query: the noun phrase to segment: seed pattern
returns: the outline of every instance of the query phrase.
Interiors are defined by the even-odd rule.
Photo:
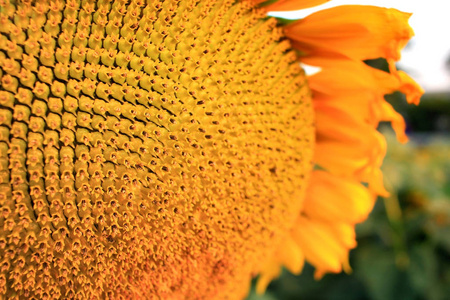
[[[296,55],[275,22],[246,2],[206,0],[153,1],[18,1],[0,0],[0,297],[11,299],[101,299],[144,298],[183,299],[237,298],[246,293],[246,283],[292,223],[299,209],[306,179],[311,169],[313,134],[312,110],[309,93],[302,70],[296,63]]]

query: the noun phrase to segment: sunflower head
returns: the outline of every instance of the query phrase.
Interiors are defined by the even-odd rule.
[[[112,298],[179,299],[242,298],[247,294],[250,278],[261,272],[260,291],[284,264],[293,272],[300,272],[305,258],[318,267],[318,275],[328,271],[337,272],[346,266],[348,250],[355,246],[353,226],[364,219],[371,208],[375,194],[383,193],[379,168],[384,152],[384,141],[375,130],[379,120],[391,120],[400,137],[405,126],[402,120],[382,98],[385,93],[400,89],[417,98],[419,93],[416,85],[406,74],[396,71],[392,62],[410,34],[405,15],[395,12],[388,16],[396,22],[391,34],[377,38],[379,49],[369,43],[367,52],[341,50],[349,41],[334,40],[332,49],[323,47],[326,35],[316,33],[353,18],[331,12],[305,19],[284,27],[275,19],[266,17],[267,9],[299,8],[299,2],[279,1],[264,7],[249,1],[192,0],[169,1],[58,1],[4,1],[0,2],[0,293],[4,298],[58,298],[97,299]],[[391,74],[371,69],[360,61],[375,54],[391,59]],[[307,80],[298,60],[311,63],[320,62],[324,72]],[[379,33],[381,29],[368,24],[369,30],[355,31],[355,36]],[[339,76],[342,72],[362,74],[363,81]],[[384,14],[378,10],[371,20],[379,21]],[[324,1],[304,1],[303,8]],[[343,202],[349,209],[343,213]]]
[[[2,7],[1,58],[1,185],[2,224],[0,237],[2,258],[1,291],[4,296],[91,298],[153,296],[179,298],[183,295],[216,296],[222,288],[240,296],[245,294],[249,275],[257,271],[259,262],[270,253],[271,245],[288,230],[298,211],[312,164],[312,150],[314,139],[311,95],[296,56],[274,19],[265,19],[263,11],[255,9],[251,4],[231,1],[127,2],[122,1],[78,2],[51,1],[35,3],[4,3]]]

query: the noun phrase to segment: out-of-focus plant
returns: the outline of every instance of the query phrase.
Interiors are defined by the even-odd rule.
[[[444,300],[450,298],[450,136],[416,136],[406,145],[397,144],[393,136],[388,136],[388,153],[383,168],[386,185],[391,194],[389,198],[379,199],[369,219],[357,228],[359,246],[351,252],[350,260],[353,270],[351,274],[326,275],[320,282],[312,279],[312,268],[306,268],[301,276],[294,276],[285,271],[281,277],[270,285],[267,294],[261,297],[253,293],[248,298],[252,300],[297,299],[313,300],[330,299],[361,299],[386,300],[409,299]]]

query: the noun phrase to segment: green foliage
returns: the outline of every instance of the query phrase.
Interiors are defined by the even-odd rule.
[[[253,290],[247,300],[357,300],[361,299],[374,300],[443,300],[450,299],[450,139],[449,135],[439,136],[417,136],[405,145],[398,144],[392,134],[387,134],[389,147],[383,168],[387,188],[392,194],[389,198],[379,199],[368,220],[357,226],[358,247],[350,253],[350,262],[354,272],[350,274],[329,274],[319,281],[313,280],[313,268],[308,265],[300,276],[295,276],[284,270],[279,279],[270,284],[265,295],[256,295]]]

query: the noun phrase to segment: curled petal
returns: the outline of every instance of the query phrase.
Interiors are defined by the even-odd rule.
[[[345,135],[356,130],[353,126],[357,126],[356,122],[361,122],[374,129],[378,127],[379,122],[383,121],[390,122],[400,142],[405,143],[408,139],[405,133],[406,125],[403,118],[389,103],[385,101],[382,95],[368,92],[362,92],[358,93],[353,93],[346,96],[331,97],[318,93],[315,97],[315,105],[319,119],[332,113],[329,125],[325,124],[317,124],[317,131],[319,135],[329,135],[333,132],[335,132],[347,124],[348,131],[343,131],[340,136]],[[342,115],[343,120],[339,121],[334,121],[335,114]],[[361,131],[358,138],[364,135]],[[365,126],[359,127],[364,130]]]
[[[408,102],[417,105],[419,104],[421,96],[425,93],[424,92],[423,88],[418,85],[409,75],[402,71],[397,71],[397,75],[400,81],[400,86],[399,91],[405,94]]]
[[[343,110],[336,107],[330,106],[322,102],[319,103],[315,102],[316,114],[316,130],[317,140],[315,152],[315,159],[316,163],[334,173],[349,176],[354,176],[365,168],[379,167],[385,154],[386,148],[385,142],[382,136],[374,127],[353,116],[351,109]]]
[[[409,102],[418,103],[423,91],[405,72],[395,70],[391,74],[368,66],[361,62],[346,60],[340,60],[334,61],[334,66],[330,61],[325,59],[324,63],[326,67],[320,72],[309,77],[310,85],[315,94],[314,98],[315,102],[322,102],[322,99],[328,99],[326,107],[334,106],[350,114],[352,118],[360,116],[364,118],[368,124],[372,124],[376,128],[380,121],[390,121],[397,135],[398,140],[403,143],[407,141],[405,132],[406,126],[402,116],[395,111],[383,98],[384,94],[392,93],[397,90],[404,92]],[[318,104],[320,109],[323,105]]]
[[[369,183],[368,184],[368,186],[371,191],[375,194],[379,195],[383,197],[389,197],[390,193],[384,188],[383,179],[383,174],[380,168],[374,168],[372,169],[367,169],[362,172],[360,176],[361,176],[361,181]]]
[[[318,164],[322,166],[326,166],[326,169],[332,173],[345,176],[350,176],[362,182],[368,183],[371,191],[375,194],[385,197],[389,196],[389,194],[384,187],[382,178],[382,174],[380,169],[381,161],[384,156],[381,151],[385,151],[386,146],[383,138],[380,133],[379,143],[380,141],[380,147],[374,155],[372,154],[368,156],[366,153],[361,153],[359,149],[354,149],[350,146],[345,144],[331,141],[326,142],[322,142],[317,146],[317,150],[315,154],[315,158]]]
[[[366,130],[354,131],[351,133],[346,133],[344,127],[341,127],[341,132],[335,131],[335,137],[329,137],[332,135],[322,135],[318,134],[314,159],[319,166],[321,166],[333,174],[352,177],[359,181],[369,183],[370,190],[374,193],[383,196],[389,195],[383,186],[380,168],[386,152],[386,142],[383,136],[377,131],[369,126],[364,126]],[[359,140],[352,139],[359,135]]]
[[[345,5],[322,10],[287,26],[285,30],[287,35],[293,42],[294,46],[307,55],[313,55],[317,52],[339,53],[355,60],[362,60],[383,57],[396,60],[400,60],[400,51],[414,34],[407,21],[412,14],[401,12],[395,9],[390,9],[372,6]]]
[[[379,101],[374,107],[375,112],[377,120],[384,121],[390,121],[393,128],[397,136],[397,138],[401,143],[405,143],[409,140],[405,133],[406,127],[405,121],[402,116],[397,112],[395,110],[388,102],[384,101]]]
[[[354,224],[364,221],[374,206],[376,195],[389,196],[383,185],[383,177],[380,168],[386,152],[386,139],[376,130],[380,121],[390,121],[400,141],[406,142],[404,119],[384,99],[384,95],[397,91],[404,92],[409,103],[418,103],[423,91],[406,73],[396,70],[395,61],[400,60],[400,51],[414,34],[408,23],[410,14],[391,9],[377,7],[348,5],[320,11],[300,20],[285,26],[285,32],[292,44],[301,54],[300,61],[306,64],[320,67],[321,71],[309,77],[309,85],[313,94],[316,131],[316,147],[314,153],[314,161],[322,170],[313,172],[303,205],[303,209],[294,226],[291,234],[305,259],[316,267],[315,277],[319,278],[327,272],[351,271],[348,261],[348,251],[356,246]],[[362,61],[381,57],[387,59],[391,72],[380,71],[367,65]],[[286,247],[285,256],[277,252],[280,258],[296,255]],[[290,1],[278,1],[279,6]]]
[[[402,71],[398,71],[395,64],[395,60],[391,59],[387,59],[389,67],[390,73],[397,78],[399,84],[397,89],[405,95],[408,103],[418,105],[421,97],[425,93],[424,89],[417,84],[409,75]]]

